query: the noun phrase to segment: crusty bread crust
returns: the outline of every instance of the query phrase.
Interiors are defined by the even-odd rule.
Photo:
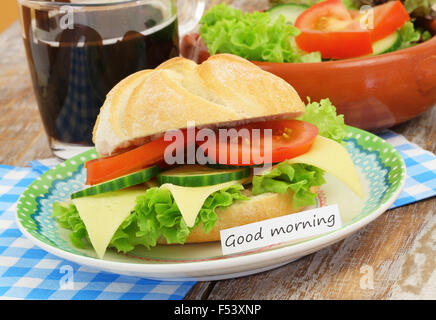
[[[227,126],[232,123],[248,122],[252,119],[292,119],[304,113],[304,105],[297,93],[286,81],[261,69],[247,60],[230,54],[213,55],[206,61],[199,65],[192,61],[179,57],[167,61],[153,70],[144,70],[131,75],[123,80],[110,91],[102,107],[94,128],[93,139],[99,156],[109,156],[152,140],[167,130],[185,128],[188,121],[195,121],[195,126],[216,126],[221,124]]]

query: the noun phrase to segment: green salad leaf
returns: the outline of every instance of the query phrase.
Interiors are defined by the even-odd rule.
[[[292,164],[285,160],[262,174],[253,176],[252,185],[252,191],[254,195],[256,195],[268,192],[277,193],[285,193],[291,190],[293,191],[293,204],[295,208],[299,208],[315,204],[316,193],[312,192],[311,188],[322,185],[326,182],[323,177],[324,171],[314,166],[303,164]]]
[[[225,189],[213,193],[206,200],[197,217],[194,227],[191,228],[186,225],[170,191],[156,187],[147,189],[144,195],[138,196],[135,208],[129,216],[123,222],[117,230],[109,243],[109,247],[114,247],[120,252],[128,252],[134,249],[138,245],[142,245],[149,248],[155,246],[160,237],[164,237],[168,243],[178,243],[183,244],[193,228],[198,227],[202,227],[206,233],[210,232],[217,220],[218,216],[215,211],[218,208],[224,208],[229,206],[238,200],[245,200],[249,199],[240,192],[245,188],[240,184],[236,184]],[[74,246],[80,248],[84,248],[87,242],[89,243],[89,237],[84,224],[80,217],[76,207],[72,204],[63,204],[55,202],[53,206],[53,215],[56,219],[61,227],[71,230],[70,239]]]
[[[277,5],[285,4],[290,3],[300,4],[304,5],[311,6],[322,1],[323,0],[269,0],[270,6],[273,7]]]
[[[436,11],[433,6],[436,4],[435,0],[403,0],[404,5],[407,11],[414,16],[419,17],[431,17],[436,18]]]
[[[74,204],[65,204],[58,202],[53,202],[53,210],[52,217],[55,217],[57,221],[61,227],[67,229],[72,230],[72,233],[70,235],[70,239],[74,246],[78,248],[85,248],[86,244],[89,240],[88,234],[84,223],[81,219],[77,210]]]
[[[320,2],[325,1],[323,0],[270,0],[270,5],[271,7],[282,4],[291,3],[300,4],[304,5],[311,6]],[[348,8],[346,9],[350,9],[358,10],[360,6],[359,5],[359,0],[342,0],[343,4]],[[414,1],[423,1],[421,0],[411,0]]]
[[[240,10],[222,3],[214,6],[206,12],[200,21],[201,26],[199,32],[211,55],[218,53],[229,53],[237,55],[249,60],[257,61],[280,62],[313,62],[322,61],[319,54],[307,54],[298,49],[292,39],[300,33],[298,29],[291,25],[285,22],[285,18],[281,16],[272,22],[268,12],[260,12],[244,13]]]
[[[405,7],[408,13],[413,17],[436,17],[436,11],[431,7],[435,4],[435,0],[401,0]],[[393,0],[341,0],[348,9],[352,9],[359,10],[360,7],[365,5],[374,6],[383,4]],[[273,5],[280,3],[299,2],[318,3],[324,0],[270,0],[270,3]]]
[[[359,10],[360,8],[358,1],[359,0],[342,0],[343,3],[347,9],[352,10]]]
[[[309,97],[308,99],[308,103],[306,106],[306,110],[303,116],[300,117],[301,120],[311,123],[318,127],[319,131],[319,135],[326,137],[335,141],[341,143],[347,134],[347,129],[345,124],[343,115],[337,115],[336,108],[328,98],[320,100],[320,102],[311,102]]]
[[[398,31],[400,33],[401,41],[402,41],[399,49],[402,49],[410,47],[416,44],[421,40],[425,41],[431,38],[431,34],[427,31],[419,30],[421,29],[416,29],[414,25],[411,21],[407,21]]]

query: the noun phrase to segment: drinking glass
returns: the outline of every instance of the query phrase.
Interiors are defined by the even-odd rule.
[[[205,6],[205,0],[188,0],[184,1],[170,0],[111,0],[78,0],[46,1],[18,0],[24,44],[36,98],[42,120],[54,155],[62,159],[66,159],[93,146],[92,133],[96,118],[108,92],[121,80],[131,74],[140,70],[154,68],[166,60],[179,55],[179,38],[197,24],[203,13]]]

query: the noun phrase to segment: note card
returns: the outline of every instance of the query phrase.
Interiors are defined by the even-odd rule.
[[[280,243],[290,241],[311,237],[327,233],[341,228],[342,222],[338,206],[337,204],[328,206],[304,211],[240,226],[222,230],[220,231],[222,251],[224,255],[237,253]]]

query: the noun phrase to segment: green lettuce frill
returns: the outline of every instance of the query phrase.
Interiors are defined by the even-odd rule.
[[[248,198],[241,193],[244,188],[241,184],[237,184],[225,189],[215,192],[208,197],[202,207],[197,217],[194,227],[191,228],[187,226],[169,190],[154,187],[146,190],[144,195],[138,196],[135,208],[129,216],[120,226],[115,233],[110,242],[109,247],[114,247],[120,252],[128,252],[134,249],[138,245],[143,245],[148,248],[156,245],[159,238],[164,237],[168,243],[178,243],[183,244],[193,228],[202,227],[206,233],[212,229],[218,218],[216,211],[217,208],[226,208],[238,200],[247,200]],[[55,202],[53,206],[53,215],[57,220],[61,227],[71,230],[70,239],[74,246],[80,248],[84,248],[89,240],[88,234],[84,223],[81,219],[76,207],[71,203],[67,205]]]

